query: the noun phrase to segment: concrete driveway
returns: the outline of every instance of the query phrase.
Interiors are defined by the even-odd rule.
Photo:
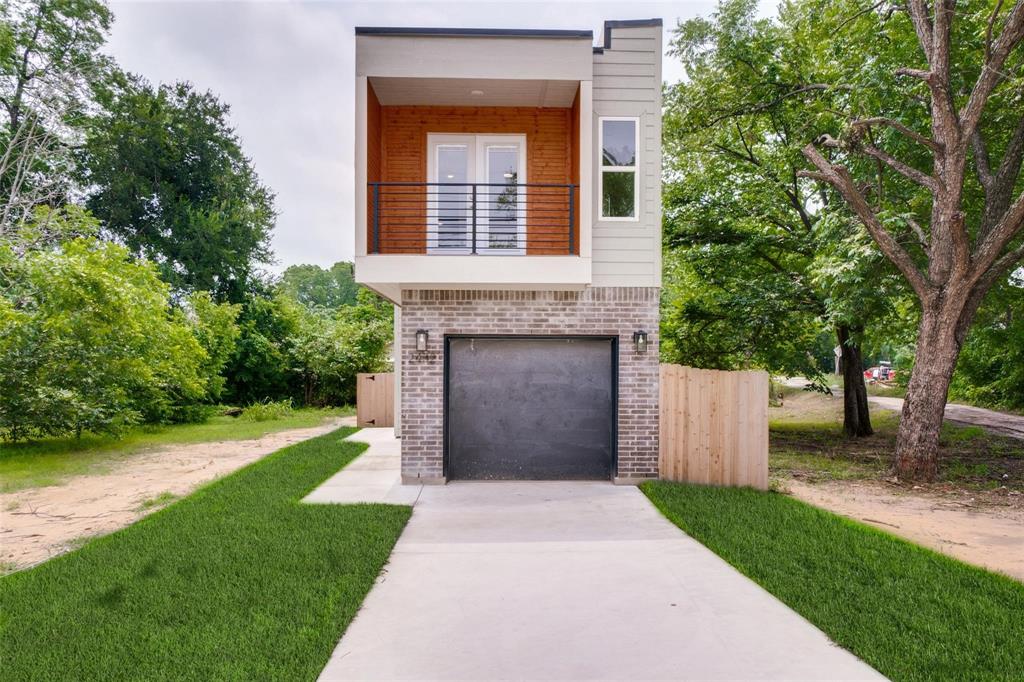
[[[820,631],[663,518],[636,488],[601,483],[481,482],[422,488],[414,512],[384,572],[322,672],[321,680],[463,680],[882,679],[878,673],[830,641]]]

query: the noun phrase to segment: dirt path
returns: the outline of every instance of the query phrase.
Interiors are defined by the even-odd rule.
[[[126,460],[108,474],[76,476],[61,485],[21,490],[0,495],[0,562],[22,568],[35,564],[76,547],[86,537],[109,533],[132,523],[176,497],[186,495],[201,484],[230,473],[278,449],[326,433],[343,425],[355,425],[354,416],[332,420],[316,427],[280,431],[250,440],[208,442],[168,447],[143,453]]]
[[[795,480],[787,480],[784,485],[797,498],[814,505],[871,525],[966,562],[1004,573],[1024,582],[1024,508],[1018,505],[996,506],[990,504],[978,505],[969,492],[945,495],[939,494],[917,494],[880,483],[843,481],[811,484]]]
[[[1017,438],[1024,439],[1024,416],[1005,413],[972,406],[951,403],[946,405],[945,412],[945,420],[964,425],[973,425],[982,427],[992,432]],[[869,402],[891,410],[898,411],[902,409],[903,402],[901,398],[869,396]]]

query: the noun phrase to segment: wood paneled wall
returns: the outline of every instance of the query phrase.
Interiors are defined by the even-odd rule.
[[[527,183],[579,184],[578,156],[579,152],[578,99],[572,108],[512,107],[401,106],[375,105],[371,89],[368,110],[368,149],[376,148],[377,152],[368,152],[368,161],[376,153],[380,161],[379,178],[382,182],[427,183],[427,133],[486,134],[524,134],[527,141]],[[567,197],[567,190],[531,188],[527,194],[527,252],[531,255],[568,253],[567,244],[555,245],[542,241],[567,237],[569,212],[567,201],[564,208],[543,203]],[[399,219],[381,218],[381,237],[383,253],[425,253],[427,239],[402,233],[409,232],[409,225],[398,226]],[[404,195],[402,205],[402,223],[426,220],[425,200],[414,195]],[[368,224],[368,244],[372,244],[372,190],[369,195]],[[379,131],[374,138],[373,108],[379,108]],[[574,247],[578,253],[579,214],[577,201]],[[368,168],[368,178],[372,179],[374,171]]]
[[[745,371],[735,372],[698,369],[676,365],[662,364],[660,374],[660,477],[667,480],[728,486],[748,486],[760,489],[768,489],[768,373],[761,371]]]

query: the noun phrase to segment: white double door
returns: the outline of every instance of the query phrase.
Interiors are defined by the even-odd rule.
[[[524,135],[429,134],[428,142],[428,251],[432,253],[514,255],[526,253],[526,139]]]

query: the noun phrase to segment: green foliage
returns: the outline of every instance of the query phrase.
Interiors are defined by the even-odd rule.
[[[353,403],[355,396],[355,373],[385,370],[393,325],[392,305],[366,289],[358,289],[356,305],[343,305],[333,310],[314,303],[309,307],[301,304],[279,287],[276,293],[254,295],[243,303],[239,321],[240,334],[234,355],[228,365],[228,396],[231,401],[244,404],[291,399],[306,405],[341,405]]]
[[[1020,276],[997,287],[991,292],[962,348],[960,357],[950,390],[951,399],[998,408],[1024,409],[1024,276]]]
[[[242,418],[248,421],[259,422],[274,420],[284,418],[294,411],[291,400],[274,401],[266,400],[260,402],[254,403],[246,407],[243,412]]]
[[[786,96],[804,83],[815,81],[820,63],[777,22],[756,18],[757,4],[746,0],[723,1],[712,19],[699,18],[679,24],[670,51],[684,63],[687,79],[666,89],[664,128],[666,179],[664,195],[665,291],[663,300],[662,353],[667,361],[724,369],[756,365],[778,374],[817,376],[832,369],[831,353],[817,353],[823,332],[834,336],[838,324],[856,331],[886,311],[899,283],[868,237],[832,198],[796,175],[805,163],[799,151],[813,131],[834,125],[830,93]]]
[[[132,251],[159,263],[162,278],[178,290],[210,290],[218,300],[241,301],[255,263],[270,260],[268,241],[275,218],[272,192],[262,185],[227,119],[229,109],[211,93],[196,92],[188,82],[154,87],[139,77],[119,76],[99,96],[104,109],[90,121],[81,155],[84,185],[92,188],[87,205],[104,224],[104,228],[124,241]]]
[[[83,113],[92,103],[90,83],[101,81],[109,60],[99,49],[113,20],[109,8],[100,0],[9,0],[0,3],[0,100],[3,104],[0,128],[0,235],[5,236],[20,223],[27,221],[37,206],[62,204],[71,191],[72,159],[70,149],[77,139],[77,128]]]
[[[60,676],[94,680],[312,680],[318,675],[377,578],[412,511],[399,505],[321,505],[300,503],[301,498],[365,450],[364,444],[342,440],[352,432],[345,429],[278,451],[113,534],[87,541],[80,549],[1,579],[0,655],[5,680],[50,680]]]
[[[181,409],[201,399],[206,389],[200,365],[208,359],[181,312],[168,309],[168,286],[160,281],[152,264],[133,261],[124,247],[80,237],[51,250],[31,251],[17,261],[5,263],[3,275],[11,282],[0,306],[0,432],[14,440],[28,436],[80,434],[84,431],[115,432],[140,421],[165,422],[181,418]]]
[[[354,282],[353,264],[348,262],[337,262],[328,270],[315,265],[292,265],[285,270],[278,285],[278,290],[294,299],[308,308],[318,308],[333,310],[345,305],[355,305],[357,301],[357,293],[360,287]]]
[[[224,392],[226,381],[223,375],[223,371],[233,354],[239,335],[239,330],[236,321],[241,309],[241,304],[216,304],[208,292],[200,291],[189,295],[186,301],[187,316],[192,326],[192,331],[205,353],[199,368],[206,383],[205,401],[214,402],[220,399]]]
[[[299,331],[303,313],[302,307],[287,296],[253,293],[243,301],[238,320],[239,334],[234,351],[226,367],[227,386],[225,396],[228,401],[237,404],[250,404],[267,399],[276,400],[300,397],[297,379],[291,364],[293,336]]]
[[[292,340],[295,365],[302,377],[304,402],[317,405],[355,403],[355,375],[360,372],[374,372],[386,369],[388,352],[392,338],[393,322],[393,310],[390,304],[366,289],[359,289],[358,305],[338,308],[333,314],[316,310],[306,310],[297,333]]]

